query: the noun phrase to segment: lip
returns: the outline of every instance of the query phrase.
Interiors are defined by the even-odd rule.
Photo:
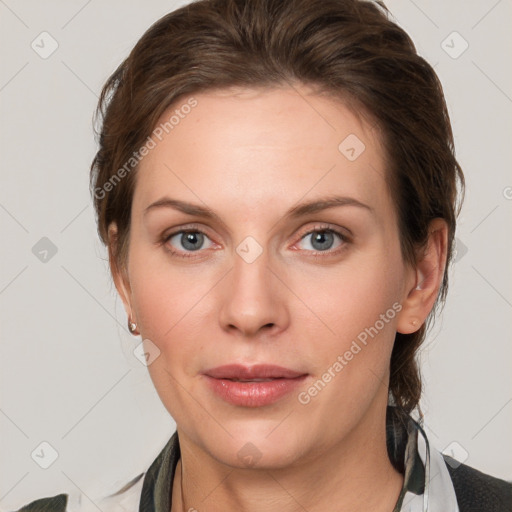
[[[208,376],[218,379],[245,379],[245,380],[261,378],[282,378],[291,379],[305,375],[305,373],[296,371],[280,366],[265,364],[261,364],[249,366],[238,364],[230,364],[217,367],[207,370],[203,373]]]
[[[290,393],[306,379],[307,374],[282,367],[273,365],[260,365],[248,366],[232,364],[214,368],[204,372],[207,383],[211,390],[227,402],[233,405],[248,407],[260,407],[274,403]],[[237,382],[229,379],[275,379],[270,381],[252,382]]]

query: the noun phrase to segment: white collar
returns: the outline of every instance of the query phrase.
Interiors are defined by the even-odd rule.
[[[452,481],[442,454],[436,449],[431,447],[426,434],[423,429],[418,423],[414,422],[416,427],[415,432],[410,432],[406,450],[406,459],[412,456],[411,448],[415,448],[423,463],[425,470],[425,485],[423,494],[418,495],[408,491],[405,495],[399,512],[459,512],[456,496]],[[416,442],[411,442],[412,436],[416,436]],[[419,431],[422,436],[417,436]]]

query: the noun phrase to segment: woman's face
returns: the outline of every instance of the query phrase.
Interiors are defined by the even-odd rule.
[[[217,460],[236,467],[258,462],[258,466],[281,467],[328,450],[358,429],[362,431],[386,408],[389,362],[402,303],[414,282],[414,273],[402,260],[396,214],[385,181],[384,155],[376,129],[356,116],[340,102],[313,94],[309,89],[301,88],[225,91],[194,95],[196,106],[179,109],[186,99],[170,108],[160,120],[164,124],[178,108],[179,114],[160,135],[139,166],[133,202],[126,284],[121,293],[143,339],[157,346],[160,353],[148,367],[159,397],[177,423],[180,435]],[[204,375],[210,369],[229,364],[246,366],[266,364],[288,368],[306,377],[267,384],[223,382]],[[250,398],[222,395],[214,390],[214,384],[223,389],[236,389]],[[286,393],[264,399],[265,390],[272,392],[284,382]],[[171,200],[190,205],[188,214],[171,204]],[[336,205],[321,209],[321,202],[342,197]],[[213,217],[193,211],[195,207],[213,212]],[[319,202],[316,207],[300,208],[306,204]]]

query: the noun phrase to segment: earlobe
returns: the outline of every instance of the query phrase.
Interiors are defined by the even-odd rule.
[[[415,267],[411,269],[411,278],[404,293],[405,297],[402,303],[402,309],[398,318],[397,331],[403,334],[409,334],[417,331],[426,320],[436,301],[444,276],[447,254],[448,225],[444,219],[436,218],[429,224],[429,236],[427,244],[418,256]]]

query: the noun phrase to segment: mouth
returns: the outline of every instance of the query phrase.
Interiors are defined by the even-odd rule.
[[[260,407],[272,404],[287,396],[300,385],[309,374],[274,365],[257,365],[252,367],[240,365],[226,365],[208,370],[204,374],[209,388],[219,397],[230,404],[243,407]]]

